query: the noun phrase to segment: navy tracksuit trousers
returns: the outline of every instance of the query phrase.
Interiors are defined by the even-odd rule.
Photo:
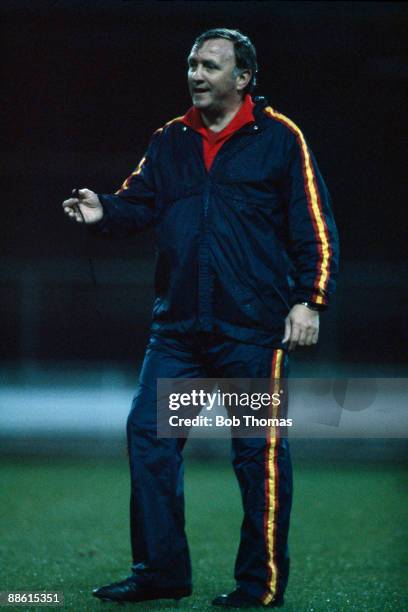
[[[140,383],[132,404],[127,426],[128,443],[131,477],[131,502],[130,509],[133,570],[153,584],[165,587],[185,587],[191,585],[191,566],[184,525],[183,461],[182,452],[186,439],[157,438],[156,382],[158,378],[284,378],[287,374],[287,353],[282,350],[241,343],[209,333],[179,338],[151,337],[140,376]],[[288,441],[273,428],[265,436],[258,438],[232,438],[232,459],[241,492],[244,512],[240,543],[235,566],[235,577],[239,587],[258,598],[265,604],[282,595],[287,584],[289,565],[287,542],[292,492],[292,475]]]

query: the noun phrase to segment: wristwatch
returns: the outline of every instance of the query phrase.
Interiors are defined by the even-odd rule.
[[[304,302],[300,302],[299,304],[305,306],[311,310],[319,312],[323,309],[319,307],[320,306],[311,302],[305,301]]]

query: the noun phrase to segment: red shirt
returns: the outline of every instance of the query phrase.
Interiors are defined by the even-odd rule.
[[[237,113],[226,127],[221,132],[215,132],[204,125],[199,110],[192,106],[182,119],[182,122],[189,126],[203,136],[203,152],[205,165],[208,172],[216,155],[221,147],[235,132],[246,124],[255,121],[253,113],[254,104],[250,95],[246,94],[243,103]]]

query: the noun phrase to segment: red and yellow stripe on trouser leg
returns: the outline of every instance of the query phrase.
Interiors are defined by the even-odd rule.
[[[265,455],[266,476],[265,481],[265,490],[266,508],[264,520],[264,527],[267,555],[267,588],[265,594],[262,599],[264,605],[269,604],[276,596],[278,584],[278,568],[276,556],[277,552],[276,532],[277,530],[277,516],[279,507],[278,490],[279,479],[278,462],[279,427],[273,426],[268,428]],[[270,393],[280,393],[281,381],[284,366],[285,352],[281,349],[274,351],[272,360]],[[279,418],[279,405],[274,407],[271,403],[272,418]]]

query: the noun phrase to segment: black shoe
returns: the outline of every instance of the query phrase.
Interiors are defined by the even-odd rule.
[[[238,588],[234,591],[228,594],[224,594],[217,597],[212,601],[212,605],[215,605],[233,608],[250,608],[257,607],[266,608],[281,607],[284,603],[283,597],[274,600],[268,604],[264,605],[260,600]]]
[[[160,599],[173,599],[177,600],[187,596],[191,595],[191,588],[155,587],[152,585],[141,585],[139,580],[133,575],[124,580],[101,587],[93,590],[93,595],[101,600],[121,602],[137,602]]]

